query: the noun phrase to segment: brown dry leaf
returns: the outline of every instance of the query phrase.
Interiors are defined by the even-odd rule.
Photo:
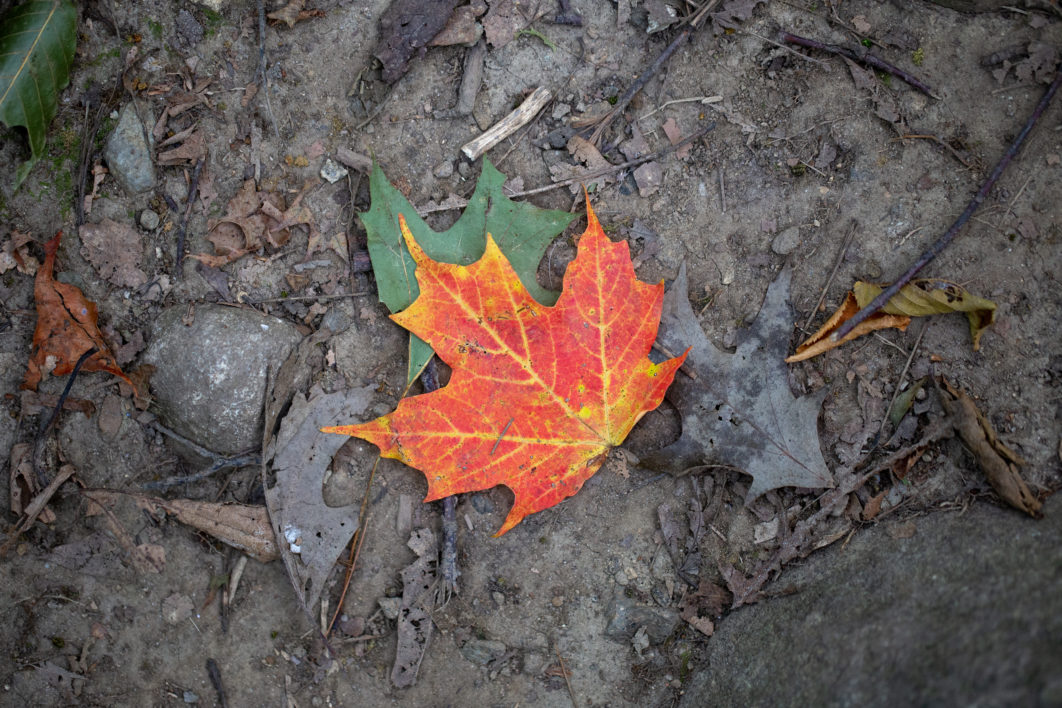
[[[348,244],[346,231],[338,231],[332,237],[327,237],[316,229],[312,229],[309,237],[306,254],[307,261],[317,250],[323,252],[330,249],[338,255],[344,262],[348,262]]]
[[[251,179],[245,181],[235,196],[228,202],[226,214],[220,219],[208,221],[208,238],[214,245],[216,254],[191,254],[188,258],[194,258],[209,266],[217,268],[232,262],[247,254],[258,250],[263,244],[263,238],[274,221],[260,211],[264,201],[283,209],[283,199],[277,195],[257,191],[255,181]]]
[[[267,17],[272,20],[279,22],[283,22],[291,29],[297,22],[314,17],[322,17],[326,14],[323,11],[315,9],[311,10],[304,10],[305,0],[291,0],[287,5],[276,11],[268,13]]]
[[[862,512],[862,519],[865,521],[873,520],[881,511],[881,505],[888,493],[887,491],[882,491],[869,499]]]
[[[15,515],[21,517],[32,500],[40,491],[40,487],[37,481],[37,476],[34,472],[32,459],[33,447],[30,443],[19,443],[12,446],[9,460],[10,480],[10,510]],[[46,524],[54,522],[56,517],[52,510],[45,506],[38,515],[38,520]]]
[[[35,390],[44,373],[60,376],[70,373],[81,356],[92,348],[99,350],[84,362],[81,370],[85,372],[107,371],[133,385],[113,358],[97,326],[98,313],[95,303],[88,301],[77,287],[54,280],[55,258],[63,232],[59,233],[45,245],[45,262],[37,272],[34,291],[38,320],[33,339],[33,353],[28,363],[22,388]]]
[[[303,197],[314,187],[318,185],[315,181],[306,184],[287,209],[283,208],[283,201],[278,195],[270,194],[274,199],[264,199],[262,204],[261,211],[273,220],[269,225],[265,235],[270,245],[278,248],[286,243],[290,236],[290,227],[298,225],[304,225],[308,227],[312,236],[317,230],[313,215],[309,208],[301,204]]]
[[[575,134],[567,141],[567,150],[580,165],[555,164],[550,168],[551,178],[556,182],[574,179],[584,181],[589,185],[596,183],[603,186],[615,181],[615,174],[592,176],[598,171],[610,169],[612,166],[591,142]],[[578,183],[569,184],[569,189],[573,195],[581,193],[583,188],[582,184]]]
[[[856,314],[860,308],[853,293],[848,292],[842,304],[819,330],[797,347],[796,353],[785,359],[785,363],[794,363],[815,357],[846,342],[880,329],[894,328],[905,331],[910,322],[910,317],[886,314],[880,311],[869,317],[841,340],[834,343],[829,336],[845,322]]]
[[[907,284],[878,311],[858,326],[841,341],[835,342],[830,337],[833,332],[881,293],[885,286],[857,281],[841,306],[820,329],[797,348],[796,353],[784,361],[792,363],[811,358],[874,330],[895,327],[904,332],[912,317],[961,312],[967,316],[974,350],[978,351],[981,335],[995,320],[997,307],[994,302],[974,295],[957,285],[940,280],[920,279]]]
[[[149,280],[146,275],[139,267],[143,248],[140,235],[132,226],[104,218],[99,224],[82,224],[79,233],[82,243],[81,253],[106,280],[119,287],[138,288]]]
[[[946,392],[941,392],[941,400],[959,435],[975,456],[994,490],[1007,504],[1036,518],[1042,518],[1041,503],[1033,494],[1022,477],[1018,466],[1026,464],[1019,455],[1000,441],[990,423],[966,394],[952,386],[942,378],[941,382]]]
[[[104,509],[114,506],[120,498],[130,498],[137,506],[153,515],[158,515],[160,511],[173,516],[179,521],[200,530],[262,562],[270,562],[278,557],[277,548],[265,507],[225,503],[207,502],[183,499],[169,500],[142,494],[103,489],[83,490],[84,495]],[[137,558],[137,551],[133,550],[134,563],[147,560],[147,566],[157,566],[161,547],[150,548],[139,546],[141,558]],[[162,563],[166,559],[163,550]]]
[[[168,166],[190,164],[194,164],[205,157],[207,153],[206,141],[202,131],[195,131],[185,138],[180,146],[158,154],[157,161],[160,166]]]
[[[0,275],[14,268],[20,273],[28,275],[35,275],[40,265],[38,261],[29,252],[29,245],[33,240],[29,234],[20,232],[16,230],[12,230],[10,237],[4,244],[0,253]]]
[[[687,594],[680,603],[680,615],[682,619],[706,636],[711,636],[714,632],[714,626],[712,618],[721,616],[723,609],[731,604],[731,594],[723,588],[709,581],[701,579],[696,591]]]

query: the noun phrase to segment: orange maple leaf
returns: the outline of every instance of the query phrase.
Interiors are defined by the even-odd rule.
[[[97,326],[97,308],[95,303],[87,299],[79,288],[73,285],[56,281],[54,277],[55,258],[62,234],[61,230],[44,247],[46,257],[36,275],[34,292],[38,319],[33,338],[33,353],[28,363],[22,388],[36,390],[43,373],[49,372],[56,377],[72,372],[80,356],[94,347],[99,350],[87,359],[82,366],[81,371],[88,372],[106,371],[122,379],[136,390],[136,386],[119,368]]]
[[[562,293],[554,307],[543,306],[531,297],[489,234],[483,258],[468,266],[434,262],[425,255],[399,217],[403,235],[415,263],[420,294],[410,307],[391,318],[429,343],[454,372],[449,384],[437,391],[401,400],[394,412],[364,424],[323,428],[327,432],[356,436],[379,446],[382,456],[396,459],[425,473],[428,483],[427,501],[504,484],[514,492],[515,502],[497,536],[507,532],[529,514],[546,509],[576,493],[644,414],[658,406],[686,354],[656,365],[647,357],[659,326],[664,286],[642,283],[636,279],[626,242],[611,243],[588,204],[588,227],[580,239],[577,256],[565,273]]]

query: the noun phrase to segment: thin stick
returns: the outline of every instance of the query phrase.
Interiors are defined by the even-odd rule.
[[[885,429],[886,424],[889,419],[892,409],[900,395],[907,374],[914,357],[918,350],[925,334],[929,326],[928,320],[922,327],[916,339],[902,371],[898,379],[894,394],[888,406],[887,407],[873,445],[876,448]]]
[[[175,266],[175,278],[179,280],[183,279],[183,264],[187,223],[197,194],[200,175],[205,159],[201,157],[197,162],[190,181],[188,194],[184,212],[182,216],[177,238],[177,250]]]
[[[294,296],[256,300],[245,300],[244,303],[252,305],[294,301],[325,301],[358,297],[373,294],[368,292],[354,292],[354,293],[330,295]]]
[[[260,464],[260,457],[258,453],[252,453],[218,459],[209,467],[197,473],[189,475],[180,475],[157,481],[143,484],[142,488],[146,490],[162,490],[177,486],[193,483],[207,478],[224,469],[245,467]]]
[[[460,150],[469,160],[474,161],[493,147],[531,121],[538,113],[552,98],[552,94],[547,88],[540,86],[515,109],[483,134],[462,146]]]
[[[856,227],[856,222],[853,220],[850,225],[842,244],[841,248],[837,255],[833,268],[824,286],[817,302],[809,314],[801,329],[806,332],[809,326],[822,305],[829,289],[837,273],[853,237]]]
[[[886,62],[862,48],[861,50],[853,50],[842,46],[824,43],[782,31],[780,35],[782,41],[800,45],[809,48],[836,54],[898,77],[916,89],[933,98],[939,98],[928,85],[907,72]]]
[[[719,177],[719,185],[720,197],[721,213],[726,213],[726,197],[724,177],[724,172],[721,166],[718,171]]]
[[[545,192],[583,182],[594,178],[640,165],[644,163],[658,159],[699,139],[716,126],[714,121],[703,129],[675,144],[651,154],[642,156],[617,165],[590,171],[580,176],[551,184],[546,186],[514,193],[508,196],[512,198],[524,197]]]
[[[453,595],[458,593],[457,579],[460,574],[457,564],[457,535],[456,498],[453,494],[443,499],[443,514],[442,523],[443,539],[440,563],[442,578],[437,591],[439,605],[445,605]],[[440,389],[436,359],[433,355],[428,361],[420,376],[425,393],[430,393]]]
[[[564,678],[573,706],[578,706],[578,702],[576,698],[569,679],[569,672],[565,666],[563,658],[559,651],[559,647],[555,645],[555,652],[557,656],[561,671],[561,673]]]
[[[516,418],[511,417],[500,433],[494,445],[491,450],[490,455],[493,455],[509,428]]]
[[[715,95],[713,96],[700,96],[669,100],[662,104],[653,110],[637,118],[636,121],[640,122],[672,105],[694,102],[700,103],[707,105],[723,101],[723,96]]]
[[[266,22],[266,18],[264,4],[264,0],[258,0],[257,4],[258,20],[259,48],[259,65],[258,70],[259,78],[262,84],[266,109],[277,139],[280,139],[278,126],[271,106],[270,93],[270,85],[266,68],[265,42]]]
[[[1052,83],[1032,113],[1021,131],[1004,154],[980,189],[969,203],[964,211],[946,232],[925,252],[916,261],[903,275],[840,327],[831,337],[831,341],[838,341],[879,309],[894,296],[924,267],[935,259],[953,239],[957,233],[981,205],[1020,148],[1026,138],[1047,107],[1062,82],[1062,66],[1060,66]]]
[[[350,549],[343,587],[334,613],[325,636],[329,636],[331,633],[344,605],[345,600],[360,553],[364,540],[368,517],[368,502],[373,480],[379,463],[382,458],[378,454],[371,470],[366,486],[359,514],[360,523],[355,538],[351,541]]]
[[[678,49],[687,42],[695,27],[687,25],[682,30],[658,58],[628,88],[617,101],[613,108],[602,118],[589,139],[595,146],[599,145],[602,135],[613,120],[623,113],[634,97],[663,66]]]
[[[219,667],[215,659],[209,657],[206,662],[206,669],[212,685],[217,693],[219,704],[222,708],[227,708],[227,699],[225,690],[222,681]]]
[[[98,352],[98,348],[92,347],[80,356],[70,374],[63,390],[45,425],[41,429],[35,440],[32,461],[33,467],[38,484],[45,486],[44,477],[39,464],[45,438],[54,425],[65,402],[68,397],[75,379],[82,367],[89,358]]]
[[[973,169],[973,165],[961,156],[959,152],[949,144],[938,136],[934,134],[906,134],[897,139],[899,140],[914,139],[923,139],[932,140],[952,154],[952,156],[969,169]]]

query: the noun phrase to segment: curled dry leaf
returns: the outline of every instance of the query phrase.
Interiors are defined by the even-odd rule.
[[[0,275],[14,268],[20,273],[30,275],[36,274],[40,264],[29,252],[29,244],[33,242],[32,235],[12,230],[11,235],[0,250]]]
[[[268,13],[267,17],[272,20],[279,22],[283,22],[291,29],[297,22],[308,19],[312,17],[323,17],[325,12],[315,9],[308,10],[304,9],[305,4],[305,0],[291,0],[288,4],[276,11]]]
[[[208,239],[214,244],[215,254],[194,254],[189,256],[211,267],[219,268],[267,245],[275,249],[283,246],[290,238],[290,226],[297,224],[307,225],[311,230],[315,230],[311,215],[307,209],[298,205],[306,190],[297,197],[290,210],[286,209],[283,197],[277,193],[258,191],[255,182],[252,178],[244,182],[237,194],[228,202],[226,214],[220,219],[208,221]]]
[[[85,372],[106,371],[136,387],[118,366],[97,326],[98,313],[95,303],[89,301],[77,287],[54,280],[55,258],[63,232],[59,233],[45,245],[45,262],[37,272],[34,291],[38,320],[33,339],[33,350],[21,388],[35,390],[44,373],[60,376],[70,374],[81,355],[94,347],[99,350],[83,363],[81,370]]]
[[[153,515],[159,515],[160,511],[173,516],[179,521],[205,533],[243,552],[261,562],[271,562],[279,556],[265,507],[239,504],[208,502],[184,499],[169,500],[142,494],[103,489],[94,489],[81,492],[88,498],[103,508],[112,507],[121,497],[130,498],[140,508]],[[141,553],[148,560],[159,555],[154,550],[145,548]]]
[[[959,435],[977,459],[993,488],[1007,504],[1036,518],[1042,518],[1041,503],[1029,489],[1018,467],[1026,462],[1015,452],[1000,441],[990,423],[966,394],[942,379],[944,389],[941,393],[941,400]]]
[[[941,280],[915,280],[887,302],[881,310],[868,318],[840,341],[832,341],[831,336],[840,326],[873,300],[887,287],[858,281],[846,296],[844,301],[822,327],[798,347],[795,354],[785,359],[788,364],[809,359],[870,332],[893,327],[904,331],[913,317],[962,312],[967,315],[974,351],[979,350],[980,338],[986,328],[994,323],[997,307],[994,302],[974,295],[959,286]]]

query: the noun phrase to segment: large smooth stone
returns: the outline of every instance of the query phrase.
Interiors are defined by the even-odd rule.
[[[163,423],[176,432],[217,453],[232,454],[260,446],[266,363],[281,364],[301,336],[293,324],[249,310],[207,304],[197,306],[193,322],[186,326],[181,319],[187,312],[187,306],[176,306],[165,310],[157,320],[143,361],[157,367],[150,385]]]
[[[1044,505],[1045,519],[1036,521],[1017,512],[976,501],[964,514],[939,512],[909,522],[905,533],[896,533],[895,521],[855,534],[850,543],[837,543],[783,572],[773,589],[797,592],[739,609],[721,621],[707,645],[707,665],[691,667],[693,676],[679,704],[687,708],[710,705],[765,706],[1062,706],[1062,498],[1057,494]]]

